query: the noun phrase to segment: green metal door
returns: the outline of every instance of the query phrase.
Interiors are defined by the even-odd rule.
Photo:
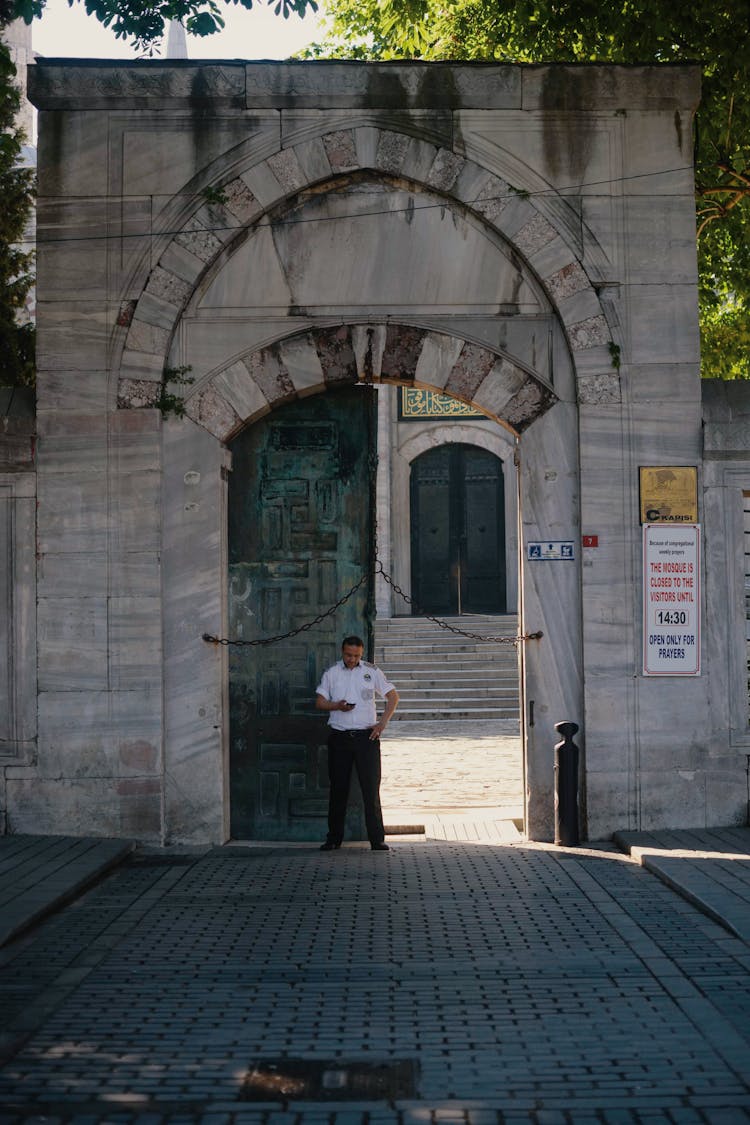
[[[427,451],[414,461],[411,473],[411,519],[412,587],[415,601],[423,612],[449,614],[472,613],[504,613],[506,609],[504,490],[502,461],[494,454],[469,444],[449,443]]]
[[[286,634],[328,610],[370,570],[372,496],[371,445],[372,394],[367,388],[348,387],[291,403],[242,432],[231,444],[233,467],[229,489],[229,623],[231,636],[247,641]],[[333,615],[301,633],[266,646],[230,648],[230,785],[231,831],[234,839],[319,840],[325,835],[328,796],[325,717],[314,710],[314,692],[322,671],[339,657],[341,641],[346,634],[359,634],[370,649],[372,587],[371,578]],[[347,834],[353,838],[364,838],[360,800],[354,779]]]

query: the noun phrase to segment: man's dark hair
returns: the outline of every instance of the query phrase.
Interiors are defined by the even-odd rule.
[[[364,649],[364,642],[359,636],[354,635],[343,638],[341,649],[346,646],[356,646]]]

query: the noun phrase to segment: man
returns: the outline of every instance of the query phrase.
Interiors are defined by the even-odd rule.
[[[379,793],[381,776],[380,736],[398,705],[399,694],[379,668],[362,661],[364,642],[357,636],[347,636],[342,643],[342,659],[324,672],[316,691],[316,709],[329,713],[328,764],[330,788],[327,838],[320,850],[327,851],[341,848],[352,768],[356,768],[363,799],[367,831],[372,850],[387,851]],[[377,720],[375,694],[385,698],[386,706],[381,719]]]

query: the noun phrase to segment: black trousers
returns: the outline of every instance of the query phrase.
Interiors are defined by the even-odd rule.
[[[357,775],[362,793],[368,838],[371,844],[382,843],[385,835],[380,801],[381,759],[379,740],[370,740],[370,730],[348,731],[331,730],[328,740],[328,765],[330,786],[327,842],[339,845],[343,839],[352,768],[356,768]]]

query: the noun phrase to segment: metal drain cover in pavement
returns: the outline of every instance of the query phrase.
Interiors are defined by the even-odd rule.
[[[247,1070],[238,1099],[245,1101],[303,1100],[314,1101],[390,1100],[415,1097],[415,1063],[412,1059],[386,1062],[347,1062],[339,1060],[299,1060],[283,1059],[261,1059]]]

